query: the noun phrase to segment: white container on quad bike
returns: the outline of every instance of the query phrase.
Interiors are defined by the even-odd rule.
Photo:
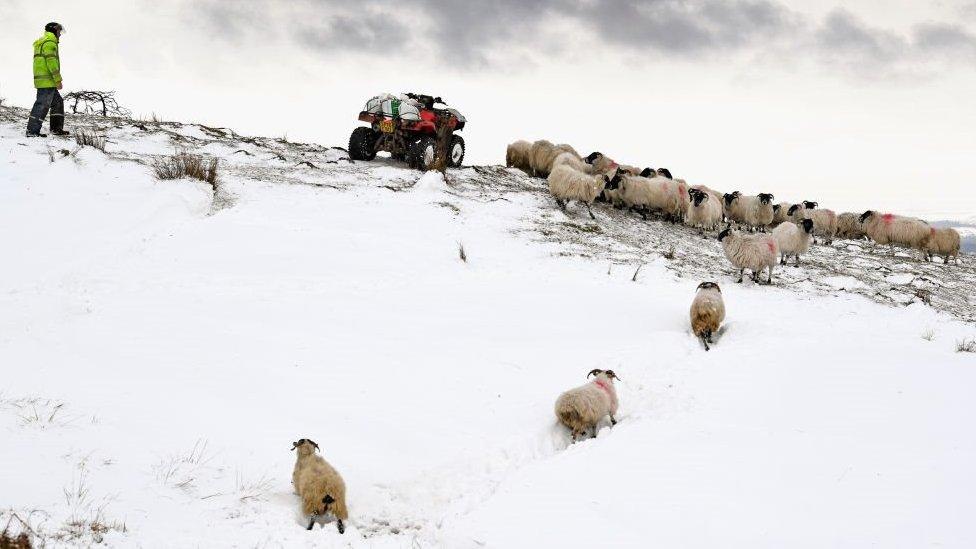
[[[395,98],[394,95],[387,93],[383,93],[372,98],[367,102],[364,111],[375,114],[380,114],[382,111],[382,106],[383,102]]]
[[[403,97],[399,99],[390,94],[381,94],[370,99],[366,105],[365,111],[375,114],[380,114],[390,117],[398,117],[404,120],[417,121],[421,120],[420,113],[420,107],[419,103],[411,99]]]

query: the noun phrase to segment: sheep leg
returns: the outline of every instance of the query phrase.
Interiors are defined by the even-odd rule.
[[[768,273],[767,284],[770,285],[772,284],[772,277],[773,267],[771,264],[768,268]]]
[[[344,534],[345,528],[344,524],[342,520],[343,519],[337,519],[337,528],[340,534]]]
[[[560,199],[556,198],[558,199],[555,199],[557,204],[560,208],[561,210],[566,211],[566,205],[564,201]]]
[[[708,338],[706,334],[701,334],[700,339],[703,345],[705,350],[709,352],[710,348],[708,344]]]
[[[309,523],[306,529],[310,532],[312,530],[316,520],[317,516],[313,514],[310,518]]]
[[[800,264],[800,258],[798,254],[795,257],[795,265],[793,266],[798,267]]]
[[[617,420],[615,419],[614,414],[611,413],[609,416],[610,416],[611,425],[614,426],[617,424]]]
[[[585,203],[583,203],[587,210],[591,219],[595,220],[595,217],[590,207],[589,203],[583,202]]]
[[[740,275],[737,281],[737,283],[741,283],[743,282],[744,270],[746,269],[742,268],[744,269],[740,269],[739,275]]]

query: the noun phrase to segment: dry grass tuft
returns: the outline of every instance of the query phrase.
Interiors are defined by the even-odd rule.
[[[214,158],[207,159],[201,156],[182,152],[170,156],[154,158],[152,166],[156,177],[161,180],[171,180],[189,177],[208,183],[216,190],[218,175],[218,159]]]
[[[976,353],[976,339],[966,339],[957,342],[956,348],[956,352],[961,352]]]
[[[467,261],[467,257],[465,249],[463,243],[459,242],[458,243],[459,258],[466,263]]]
[[[161,484],[173,487],[188,492],[193,491],[196,486],[196,482],[202,468],[206,466],[214,457],[207,452],[207,441],[199,439],[188,453],[181,455],[174,455],[159,461],[154,468],[155,477]]]
[[[97,135],[93,130],[81,130],[75,134],[76,143],[80,146],[89,146],[99,150],[105,153],[106,143],[107,141],[105,137]]]

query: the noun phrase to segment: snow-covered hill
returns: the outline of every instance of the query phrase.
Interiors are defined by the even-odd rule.
[[[598,208],[596,223],[572,207],[568,215],[554,208],[542,182],[494,165],[456,170],[447,181],[384,161],[351,164],[343,150],[238,135],[229,130],[186,124],[81,119],[110,139],[105,153],[60,139],[28,140],[22,136],[23,110],[0,108],[0,374],[0,528],[16,514],[53,545],[99,542],[115,547],[333,546],[370,547],[749,547],[972,546],[976,541],[969,511],[976,503],[976,440],[965,420],[975,413],[976,354],[956,352],[956,342],[976,336],[976,272],[968,256],[959,267],[925,264],[850,241],[816,249],[803,267],[778,270],[774,287],[734,284],[717,242],[686,229]],[[352,518],[344,537],[332,525],[305,532],[291,487],[292,440],[313,438],[347,481]],[[622,377],[620,424],[572,447],[551,413],[555,397],[597,367],[612,368]],[[708,279],[721,283],[728,310],[727,330],[708,354],[688,332],[687,310],[698,282]],[[218,193],[199,181],[155,181],[147,165],[152,157],[181,149],[221,158]]]

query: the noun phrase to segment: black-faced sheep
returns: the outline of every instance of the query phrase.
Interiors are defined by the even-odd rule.
[[[655,211],[663,214],[665,218],[677,223],[682,220],[688,203],[687,191],[683,183],[661,177],[649,178],[618,173],[620,180],[620,189],[618,196],[624,205],[640,212],[646,220],[646,211]]]
[[[574,442],[588,431],[592,429],[592,436],[596,437],[596,427],[603,418],[609,416],[612,425],[616,424],[615,414],[618,408],[618,399],[614,384],[614,379],[619,379],[612,370],[593,369],[586,377],[595,376],[592,381],[563,393],[557,399],[554,410],[557,420],[571,430]]]
[[[817,202],[805,201],[802,203],[791,206],[788,212],[789,217],[797,223],[803,219],[811,219],[814,223],[814,243],[816,244],[816,237],[818,236],[823,238],[825,244],[831,244],[837,232],[838,223],[836,214],[831,210],[817,208]]]
[[[685,217],[685,223],[690,226],[698,228],[702,231],[707,230],[714,230],[722,223],[723,215],[721,199],[716,199],[713,194],[697,188],[693,188],[688,189],[689,202]]]
[[[722,244],[724,252],[727,258],[739,271],[739,277],[737,282],[741,283],[743,279],[743,274],[746,269],[750,269],[752,280],[759,283],[759,277],[764,269],[768,269],[767,283],[772,284],[772,272],[778,260],[779,252],[775,239],[771,235],[761,234],[746,234],[727,228],[718,234],[718,239]]]
[[[789,219],[788,211],[792,204],[788,202],[781,202],[773,206],[774,215],[772,224],[777,225]]]
[[[724,196],[727,216],[733,221],[747,227],[751,230],[757,229],[765,232],[766,228],[772,223],[774,215],[772,200],[775,196],[766,192],[753,196],[744,196],[738,190]]]
[[[293,484],[302,501],[302,509],[305,516],[309,517],[308,530],[312,529],[315,523],[320,517],[330,513],[337,519],[337,528],[340,534],[344,533],[344,521],[348,519],[345,494],[345,484],[337,471],[317,453],[319,446],[314,442],[305,438],[293,443],[293,450],[297,450],[296,462],[293,474]]]
[[[859,219],[868,237],[878,244],[889,244],[890,253],[894,254],[894,245],[904,246],[922,252],[923,258],[927,256],[927,249],[928,241],[931,235],[931,228],[928,223],[918,219],[895,215],[890,213],[880,214],[869,209],[861,215]]]
[[[585,206],[591,218],[595,219],[591,206],[596,197],[606,188],[615,189],[618,180],[605,174],[592,175],[577,171],[568,165],[561,165],[553,169],[548,178],[550,192],[562,210],[566,211],[566,204],[570,201],[575,200]]]
[[[814,227],[814,222],[810,219],[804,219],[797,224],[787,221],[782,223],[772,230],[772,234],[778,246],[781,257],[780,263],[785,266],[789,257],[792,256],[795,258],[795,265],[799,267],[800,259],[800,255],[806,253],[809,249],[812,234]]]

